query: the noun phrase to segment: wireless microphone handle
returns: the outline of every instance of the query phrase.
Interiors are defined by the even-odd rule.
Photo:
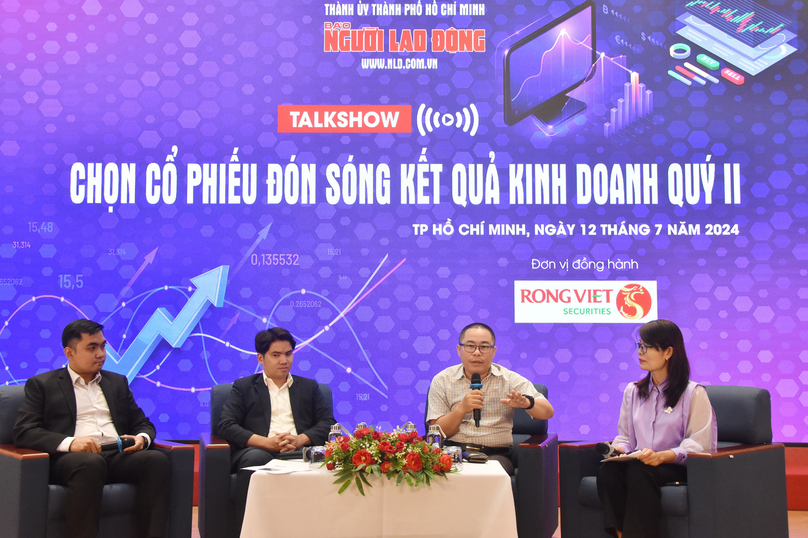
[[[125,449],[135,445],[135,440],[131,438],[123,438],[119,437],[115,442],[103,444],[101,446],[102,451],[113,451],[123,452],[124,448]]]
[[[595,447],[596,451],[600,453],[604,458],[612,457],[615,451],[611,444],[607,442],[598,442]]]
[[[471,378],[470,390],[481,390],[483,387],[480,374],[474,373]],[[481,409],[473,409],[473,416],[475,424],[475,427],[480,428],[481,413]]]

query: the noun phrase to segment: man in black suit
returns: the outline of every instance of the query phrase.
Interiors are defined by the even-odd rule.
[[[121,482],[137,484],[136,500],[137,534],[140,538],[162,537],[165,532],[170,494],[170,463],[163,453],[147,450],[155,436],[155,428],[136,403],[125,376],[102,370],[106,355],[103,325],[81,318],[67,325],[62,333],[62,343],[69,366],[29,378],[25,386],[25,396],[13,431],[14,441],[17,446],[38,450],[50,454],[50,482],[67,487],[67,529],[69,538],[94,538],[98,531],[104,484]],[[102,452],[102,445],[118,444],[118,437],[131,439],[134,444],[121,452],[117,449]]]
[[[296,342],[290,332],[280,327],[257,333],[255,340],[257,359],[264,369],[262,373],[238,379],[234,382],[229,397],[223,408],[217,429],[219,435],[230,443],[232,473],[249,466],[264,465],[280,454],[295,451],[304,446],[324,444],[334,419],[315,380],[290,374]],[[231,531],[238,532],[241,526],[251,472],[238,472],[235,496],[235,521],[231,521]]]

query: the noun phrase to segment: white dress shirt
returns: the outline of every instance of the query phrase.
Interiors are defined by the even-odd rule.
[[[267,437],[271,437],[281,433],[290,433],[293,435],[297,435],[290,399],[289,390],[294,381],[293,377],[289,375],[286,382],[279,388],[274,381],[268,378],[266,374],[262,374],[269,393],[271,405],[271,411],[270,428]]]
[[[65,438],[57,448],[57,452],[69,452],[71,443],[77,438],[90,438],[101,444],[106,444],[116,442],[119,435],[114,425],[107,401],[100,386],[101,376],[100,372],[88,383],[68,366],[67,370],[72,380],[76,403],[76,424],[74,436]],[[144,437],[146,442],[145,446],[148,447],[151,441],[150,436],[141,432],[140,436]]]

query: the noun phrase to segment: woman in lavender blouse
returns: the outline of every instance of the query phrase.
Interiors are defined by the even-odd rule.
[[[618,434],[611,445],[624,461],[604,461],[598,475],[598,494],[604,506],[605,530],[617,538],[656,538],[660,536],[661,505],[660,489],[664,484],[687,481],[686,465],[688,453],[709,451],[716,448],[717,436],[715,417],[704,387],[689,380],[690,368],[681,331],[672,321],[658,320],[643,325],[639,331],[640,341],[636,343],[640,368],[648,372],[644,378],[627,386],[624,393],[618,426]]]

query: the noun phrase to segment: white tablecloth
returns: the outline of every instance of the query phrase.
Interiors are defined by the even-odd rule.
[[[497,462],[492,461],[485,464],[465,464],[463,471],[416,488],[403,484],[396,487],[394,479],[369,477],[372,488],[365,487],[365,498],[360,495],[354,484],[342,494],[337,494],[338,485],[333,484],[334,474],[324,470],[279,475],[256,471],[251,478],[241,538],[352,538],[363,537],[474,538],[517,538],[515,512],[510,478]]]

